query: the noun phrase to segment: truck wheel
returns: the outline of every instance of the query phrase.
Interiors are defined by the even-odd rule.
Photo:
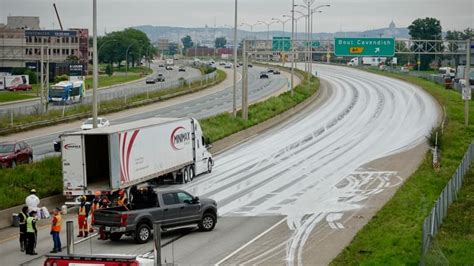
[[[184,168],[182,171],[182,183],[184,184],[189,182],[189,173],[188,168]]]
[[[212,166],[213,168],[212,161],[210,160],[208,160],[208,173],[211,173],[212,171]]]
[[[209,231],[213,230],[216,224],[216,218],[214,214],[210,213],[205,213],[202,218],[198,225],[199,229],[203,231]]]
[[[120,240],[122,236],[122,233],[111,233],[109,237],[110,237],[110,240],[116,242]]]
[[[195,176],[194,172],[193,167],[190,167],[189,170],[189,178],[191,182],[193,180]]]
[[[140,224],[137,228],[135,234],[135,239],[136,243],[141,244],[145,243],[150,239],[151,235],[151,231],[150,227],[146,224]]]

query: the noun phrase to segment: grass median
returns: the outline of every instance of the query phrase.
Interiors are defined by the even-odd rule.
[[[41,198],[61,193],[62,189],[62,181],[61,162],[59,157],[50,158],[28,165],[20,165],[13,169],[4,169],[0,170],[0,209],[3,209],[18,205],[23,203],[25,198],[29,193],[30,188],[36,188]],[[313,78],[311,87],[305,81],[296,87],[293,99],[288,92],[284,93],[279,96],[269,98],[265,101],[249,106],[249,120],[245,121],[240,118],[234,118],[230,113],[225,113],[201,120],[200,122],[205,133],[213,142],[237,132],[257,124],[284,112],[312,96],[319,89],[319,79]],[[221,75],[225,76],[225,72],[217,72]]]
[[[370,71],[386,76],[401,79],[419,86],[432,95],[440,104],[446,108],[446,124],[444,132],[441,136],[441,168],[438,172],[433,169],[431,162],[431,155],[428,153],[415,173],[409,177],[392,198],[357,234],[349,245],[333,260],[332,265],[395,265],[418,264],[421,259],[421,245],[422,225],[424,220],[432,208],[436,200],[455,171],[474,136],[474,125],[464,126],[464,104],[459,93],[451,90],[445,90],[443,86],[434,83],[425,79],[378,71]],[[474,113],[474,104],[470,103],[470,118]]]
[[[218,70],[217,75],[215,80],[209,79],[207,83],[198,81],[190,83],[186,83],[181,86],[162,90],[154,92],[138,94],[133,96],[115,99],[98,103],[100,108],[99,112],[101,115],[116,112],[127,109],[156,102],[166,98],[178,96],[190,92],[198,91],[217,84],[225,80],[226,76],[224,71]],[[13,118],[13,125],[10,117],[4,116],[0,121],[0,132],[3,135],[25,130],[25,128],[31,129],[48,126],[69,121],[85,118],[90,116],[92,111],[92,106],[88,105],[74,105],[67,106],[63,109],[51,110],[47,114],[27,115]]]

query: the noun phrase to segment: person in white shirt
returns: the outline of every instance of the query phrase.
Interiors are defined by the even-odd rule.
[[[26,197],[25,202],[28,207],[29,211],[29,212],[34,211],[38,212],[38,206],[40,202],[40,200],[36,194],[36,190],[35,189],[31,189],[30,192],[31,193],[30,195]]]

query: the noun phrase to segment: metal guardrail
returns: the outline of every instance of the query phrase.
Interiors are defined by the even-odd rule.
[[[197,81],[207,82],[207,80],[215,78],[216,72],[213,72],[208,74],[196,77],[171,81],[159,82],[152,86],[148,85],[146,86],[138,85],[112,90],[108,89],[102,90],[98,90],[98,102],[108,101],[113,99],[122,98],[128,98],[139,94],[152,93],[160,90],[174,88]],[[41,114],[42,107],[38,100],[37,104],[26,106],[22,106],[5,109],[0,109],[0,119],[10,119],[16,116],[31,115],[36,115]],[[80,103],[75,103],[69,106],[75,106],[88,105],[92,103],[92,97],[84,97]],[[59,109],[54,107],[53,109]]]
[[[101,102],[105,102],[117,99],[124,99],[124,105],[130,106],[126,99],[138,95],[142,95],[152,93],[166,89],[178,88],[186,84],[190,85],[195,82],[201,82],[201,86],[213,81],[214,81],[217,76],[217,71],[213,72],[202,76],[161,83],[153,86],[137,87],[133,88],[133,90],[121,90],[110,93],[99,94],[98,101],[99,107]],[[26,124],[15,124],[13,113],[9,112],[6,117],[7,119],[11,119],[11,123],[10,127],[0,129],[0,134],[12,131],[12,129],[19,130],[41,126],[49,124],[73,120],[85,117],[92,112],[86,112],[69,115],[64,115],[61,117],[31,122]],[[174,97],[183,93],[184,92],[179,92],[161,96],[157,100],[162,100]],[[92,99],[88,98],[83,100],[81,103],[70,105],[72,107],[91,104]],[[139,105],[149,101],[148,96],[147,99],[139,102],[133,102],[133,105]],[[39,114],[38,110],[30,114]],[[68,108],[70,106],[63,106],[64,108]],[[3,118],[0,112],[0,119]],[[115,110],[106,110],[110,112]]]
[[[423,259],[431,246],[433,238],[438,232],[439,228],[447,214],[448,208],[454,200],[455,201],[464,181],[464,177],[468,170],[474,158],[474,144],[471,143],[454,175],[453,175],[437,200],[430,213],[425,219],[423,224],[422,241],[422,265],[423,263]]]

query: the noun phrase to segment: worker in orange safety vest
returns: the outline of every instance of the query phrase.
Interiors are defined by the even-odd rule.
[[[82,195],[80,198],[81,203],[78,211],[78,215],[79,233],[76,237],[87,237],[88,235],[88,224],[87,219],[89,214],[90,208],[90,204],[87,200],[86,196]]]
[[[101,193],[100,191],[96,191],[95,194],[95,196],[91,204],[91,208],[90,210],[91,216],[90,223],[91,223],[89,227],[89,232],[92,233],[94,232],[94,230],[92,226],[92,223],[94,215],[95,210],[101,208]]]

